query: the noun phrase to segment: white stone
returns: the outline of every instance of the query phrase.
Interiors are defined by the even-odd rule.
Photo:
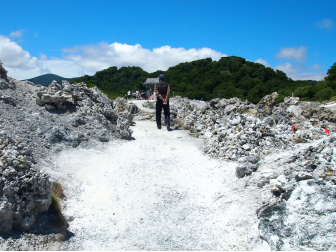
[[[247,151],[248,150],[250,150],[250,145],[246,144],[245,143],[242,147],[243,149]]]
[[[302,111],[303,110],[299,107],[294,105],[292,105],[288,107],[287,110],[288,112],[292,113],[296,116],[297,116],[301,115]]]
[[[212,137],[214,135],[210,132],[209,131],[205,132],[203,137],[206,139],[208,139]]]

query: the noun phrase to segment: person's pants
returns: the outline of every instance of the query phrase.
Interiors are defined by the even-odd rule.
[[[165,120],[165,124],[168,126],[170,126],[170,117],[169,104],[169,100],[168,100],[166,105],[163,105],[163,101],[161,99],[157,99],[156,106],[156,119],[157,127],[160,128],[161,128],[161,117],[162,107],[164,111]]]

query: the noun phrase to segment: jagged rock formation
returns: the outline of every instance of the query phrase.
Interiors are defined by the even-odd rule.
[[[46,109],[51,111],[56,110],[67,110],[79,112],[70,124],[75,127],[81,125],[85,125],[90,122],[90,118],[92,117],[100,122],[104,126],[105,130],[97,137],[102,141],[108,141],[108,137],[106,137],[106,130],[113,132],[118,132],[121,137],[126,138],[130,138],[132,133],[129,127],[132,122],[132,114],[128,112],[126,107],[116,107],[116,112],[113,108],[113,102],[110,100],[95,87],[91,89],[87,88],[85,83],[71,84],[63,79],[61,87],[55,80],[47,87],[42,86],[37,91],[36,103],[41,106],[44,106]],[[69,139],[63,138],[67,141]],[[62,128],[61,131],[65,131]],[[62,136],[65,135],[61,133]]]
[[[2,65],[3,64],[0,60],[0,90],[2,90],[10,88],[15,88],[11,85],[10,85],[7,75],[7,70],[4,69]],[[0,96],[0,99],[4,100],[4,96]]]
[[[129,127],[132,122],[133,114],[137,109],[136,105],[128,106],[124,100],[120,102],[124,104],[124,108],[113,109],[117,105],[96,88],[88,89],[84,83],[73,84],[63,81],[62,86],[53,81],[49,87],[38,86],[28,81],[19,81],[7,76],[5,71],[0,64],[0,196],[0,235],[10,232],[12,229],[27,230],[33,225],[37,216],[41,213],[47,211],[51,201],[50,196],[50,178],[41,171],[44,165],[52,165],[48,161],[50,155],[61,150],[66,147],[89,146],[97,141],[106,142],[116,138],[130,138],[132,133]]]
[[[304,144],[303,148],[299,148],[290,152],[285,153],[274,159],[267,158],[262,161],[257,171],[249,178],[248,183],[257,185],[265,190],[264,200],[265,206],[261,208],[258,215],[260,220],[259,227],[261,237],[266,241],[272,250],[334,250],[336,246],[333,238],[336,234],[336,200],[335,196],[336,190],[336,177],[333,169],[336,163],[336,155],[335,151],[336,143],[336,136],[334,135],[308,144]]]
[[[4,80],[8,80],[7,77],[7,70],[4,69],[2,65],[4,64],[0,61],[0,78]]]
[[[264,240],[266,240],[272,250],[308,250],[310,249],[319,251],[324,250],[335,250],[336,247],[334,241],[335,234],[336,216],[335,209],[336,205],[335,194],[335,188],[323,181],[309,180],[299,181],[297,187],[291,191],[284,193],[276,203],[270,204],[261,211],[259,215],[260,220],[259,229]]]
[[[6,234],[13,228],[24,230],[30,228],[35,221],[37,215],[47,211],[51,202],[50,191],[50,184],[49,177],[45,174],[41,173],[32,167],[35,162],[31,149],[29,149],[24,141],[17,140],[15,141],[2,130],[0,133],[0,149],[1,153],[0,164],[0,173],[1,177],[0,186],[0,235]]]
[[[259,104],[255,105],[237,98],[225,99],[215,99],[208,102],[195,102],[185,98],[175,98],[171,100],[172,119],[175,123],[185,129],[189,129],[191,134],[197,137],[201,136],[205,139],[204,152],[214,157],[218,157],[229,160],[237,160],[241,157],[252,155],[262,158],[276,150],[284,150],[294,146],[298,142],[307,142],[319,139],[326,135],[325,128],[332,130],[336,129],[334,124],[335,114],[328,109],[319,107],[314,104],[303,102],[299,103],[299,98],[291,97],[286,98],[284,103],[276,104],[277,93],[272,94],[263,98]],[[312,114],[308,115],[304,111],[312,111]]]
[[[191,100],[179,97],[170,99],[172,127],[188,130],[192,136],[204,138],[204,152],[212,157],[227,160],[238,161],[236,176],[248,184],[259,188],[264,192],[260,195],[259,222],[259,238],[265,241],[269,249],[278,250],[335,250],[335,210],[336,206],[335,193],[336,136],[335,113],[325,108],[320,108],[317,103],[301,102],[295,97],[287,97],[283,103],[276,103],[277,93],[265,97],[256,105],[236,98],[226,99],[214,99],[209,102]],[[83,83],[75,84],[54,82],[48,87],[39,87],[27,81],[21,82],[7,76],[7,72],[0,66],[0,221],[1,234],[7,233],[13,228],[25,230],[30,228],[39,214],[47,209],[50,202],[50,179],[41,171],[44,165],[49,165],[49,156],[65,148],[83,146],[89,147],[97,141],[104,142],[117,138],[130,139],[132,132],[129,127],[132,123],[134,114],[139,118],[155,120],[154,112],[139,111],[135,104],[129,103],[122,98],[111,101],[96,88],[90,89]],[[146,102],[147,107],[154,107],[156,103]],[[325,129],[329,129],[332,134],[326,134]]]
[[[281,250],[334,250],[336,246],[333,238],[336,234],[335,210],[336,206],[336,178],[335,174],[336,156],[336,133],[325,133],[325,128],[332,132],[336,132],[335,113],[328,109],[319,107],[317,103],[307,102],[300,102],[298,97],[286,97],[284,103],[276,104],[277,93],[262,98],[260,104],[254,105],[236,98],[228,99],[215,99],[208,102],[194,101],[184,98],[171,98],[171,108],[176,116],[172,120],[183,122],[174,126],[190,130],[191,135],[204,138],[204,153],[222,159],[239,161],[236,170],[237,177],[246,179],[246,184],[261,188],[264,192],[260,196],[262,204],[258,212],[260,237],[268,245],[262,249]],[[251,243],[251,250],[255,245]]]

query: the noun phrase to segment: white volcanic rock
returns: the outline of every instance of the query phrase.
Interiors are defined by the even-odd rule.
[[[276,103],[277,93],[262,98],[259,104],[255,105],[237,98],[225,99],[214,99],[208,102],[178,97],[171,99],[171,128],[188,130],[190,135],[204,139],[203,152],[208,155],[206,159],[217,164],[208,168],[203,158],[198,155],[197,173],[201,176],[194,176],[193,170],[185,173],[186,178],[194,178],[185,185],[184,196],[168,197],[171,191],[161,174],[169,175],[169,171],[159,169],[147,159],[146,153],[139,150],[154,150],[151,142],[144,146],[135,141],[125,141],[130,148],[118,158],[121,168],[125,155],[129,158],[126,169],[109,170],[114,160],[105,162],[94,185],[90,184],[90,174],[96,175],[94,155],[92,164],[83,163],[67,181],[72,181],[72,176],[90,186],[102,185],[104,193],[112,194],[109,180],[101,184],[107,170],[110,176],[119,175],[115,183],[121,188],[119,194],[127,198],[127,209],[135,216],[139,211],[133,206],[134,196],[142,209],[149,209],[142,204],[143,191],[124,191],[131,175],[135,185],[142,189],[155,188],[156,181],[149,185],[144,182],[155,173],[161,182],[162,190],[171,201],[156,195],[165,204],[161,210],[169,217],[160,221],[170,221],[174,216],[169,209],[184,203],[183,211],[189,212],[193,204],[206,213],[215,214],[230,210],[236,219],[227,226],[217,223],[215,234],[206,237],[230,237],[219,248],[227,249],[326,250],[335,249],[335,194],[336,140],[335,113],[326,108],[320,108],[317,103],[301,102],[295,97],[286,98],[284,103]],[[0,66],[0,177],[0,219],[2,234],[9,232],[13,228],[24,230],[32,227],[36,218],[46,211],[50,201],[50,178],[39,170],[48,170],[53,175],[59,175],[61,169],[53,161],[54,156],[74,148],[85,149],[90,157],[91,146],[105,146],[106,142],[118,138],[133,139],[131,127],[135,116],[138,120],[155,120],[155,112],[148,109],[156,105],[148,101],[146,110],[122,98],[112,101],[96,88],[88,89],[84,83],[75,84],[54,82],[48,87],[40,87],[8,77]],[[111,242],[109,230],[113,230],[114,238],[118,242],[118,248],[142,248],[142,244],[123,246],[124,241],[138,242],[140,236],[134,231],[132,240],[125,240],[129,233],[120,222],[116,231],[105,223],[117,223],[112,215],[94,227],[102,231],[101,236],[95,238],[95,230],[90,236],[89,248],[94,248],[97,241],[102,248],[109,249],[103,244]],[[181,226],[182,241],[173,236],[179,249],[217,249],[216,243],[198,246],[199,237],[203,237],[202,225],[197,230],[196,238],[190,238]],[[212,192],[207,207],[203,207],[202,193],[208,190],[208,184],[203,185],[200,181],[205,176],[210,182],[216,173],[216,186],[223,187],[218,193]],[[171,169],[176,169],[176,157],[184,167],[193,167],[183,159],[183,151],[174,152],[176,146],[170,146],[164,137],[163,146],[176,155],[169,157]],[[158,232],[166,237],[155,248],[176,248],[170,242],[166,228]],[[74,187],[79,191],[69,191],[69,203],[76,205],[82,198],[72,195],[85,189],[79,184]],[[244,208],[249,213],[236,226],[241,216],[235,216],[237,211]],[[146,161],[146,165],[140,165],[145,177],[137,177],[138,163]],[[91,199],[92,208],[98,207],[101,194]],[[142,228],[151,237],[159,230],[150,228]],[[143,128],[142,139],[151,139],[152,134]],[[188,139],[181,136],[173,140],[178,146]],[[84,232],[75,234],[74,243],[82,244],[80,240]],[[213,231],[211,218],[201,224]],[[86,230],[91,226],[91,217],[87,216],[87,221],[82,227]],[[180,179],[181,170],[177,168],[176,173],[172,178]],[[135,226],[144,224],[144,218],[134,221]],[[190,222],[188,231],[193,232],[196,222]],[[84,212],[73,211],[75,216],[86,216]],[[188,191],[187,187],[196,189],[197,185],[201,185],[197,192]],[[187,203],[183,200],[190,192],[192,196]],[[231,161],[230,165],[220,165],[217,161],[224,162]],[[136,150],[134,162],[130,149]],[[27,247],[10,247],[4,249],[24,249]],[[83,247],[72,246],[69,241],[67,249]],[[123,197],[116,197],[116,201],[125,202]],[[219,212],[213,213],[214,201]],[[165,163],[159,163],[159,168],[166,168]],[[192,152],[188,160],[195,162]],[[206,214],[195,216],[198,222],[200,216],[210,216]],[[35,244],[40,244],[42,238],[37,238]],[[70,164],[71,155],[64,164]],[[190,241],[192,245],[179,246]],[[31,250],[43,248],[34,245]],[[77,223],[71,215],[66,217]],[[161,136],[161,131],[156,132],[156,137]],[[165,131],[162,136],[173,133]],[[84,174],[81,168],[87,166]],[[325,128],[332,132],[327,135]],[[152,221],[150,213],[147,220]],[[187,181],[181,178],[181,184]],[[197,205],[192,199],[197,199]],[[119,213],[124,213],[121,207]],[[176,223],[182,223],[175,218]],[[158,209],[154,206],[151,211]]]
[[[197,137],[203,135],[204,141],[204,152],[210,156],[228,160],[239,160],[236,170],[236,177],[248,180],[247,185],[255,185],[263,190],[262,201],[263,206],[259,209],[259,237],[263,237],[267,244],[262,245],[263,249],[269,248],[275,250],[307,250],[311,249],[322,250],[335,249],[336,243],[331,241],[335,234],[335,216],[331,209],[335,209],[335,190],[336,178],[335,173],[336,159],[335,154],[336,140],[335,113],[325,108],[319,107],[317,103],[305,102],[299,102],[299,98],[293,97],[286,98],[284,103],[276,104],[277,94],[273,94],[262,99],[260,103],[256,106],[241,102],[237,99],[216,99],[204,104],[203,109],[197,109],[188,99],[176,98],[171,99],[172,109],[177,115],[177,120],[183,120],[185,128],[189,128],[191,134]],[[250,249],[260,248],[260,239],[250,244]],[[217,133],[209,137],[212,131]],[[327,128],[331,133],[324,133]],[[319,206],[317,211],[317,201]]]
[[[15,141],[2,130],[0,133],[0,188],[0,235],[3,235],[11,231],[13,227],[23,230],[29,229],[34,223],[39,214],[47,211],[51,202],[50,191],[50,184],[49,177],[45,174],[41,173],[37,170],[32,168],[35,162],[32,152],[33,152],[24,141],[18,139]]]
[[[0,113],[0,234],[4,235],[13,229],[26,230],[31,228],[38,216],[42,213],[47,211],[51,202],[50,195],[50,182],[49,177],[39,171],[53,153],[58,152],[65,148],[71,148],[79,146],[89,146],[98,141],[105,142],[115,138],[131,138],[132,132],[129,127],[133,116],[127,109],[116,112],[113,107],[113,102],[96,88],[88,89],[84,83],[72,84],[65,81],[61,85],[54,81],[47,87],[39,87],[27,81],[19,81],[6,76],[6,72],[0,64],[0,104],[1,108]],[[136,111],[136,106],[132,106],[132,112]]]

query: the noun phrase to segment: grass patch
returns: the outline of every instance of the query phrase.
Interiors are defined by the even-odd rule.
[[[94,84],[86,83],[86,85],[88,88],[92,88],[96,86]]]
[[[148,102],[148,108],[155,109],[155,105],[154,102]]]
[[[304,139],[300,138],[296,138],[292,141],[295,143],[302,143],[306,142]]]
[[[51,199],[52,201],[50,207],[51,212],[55,215],[55,219],[54,217],[51,221],[52,226],[59,228],[63,228],[66,229],[68,225],[66,220],[61,211],[60,202],[60,198],[63,198],[64,196],[63,192],[62,187],[59,183],[55,182],[52,182],[51,189]]]
[[[64,198],[63,188],[62,188],[61,184],[56,182],[52,182],[51,187],[51,192],[58,198],[62,198],[60,199]]]
[[[336,96],[331,97],[329,100],[326,100],[319,103],[321,104],[325,104],[329,103],[333,101],[336,101]]]

